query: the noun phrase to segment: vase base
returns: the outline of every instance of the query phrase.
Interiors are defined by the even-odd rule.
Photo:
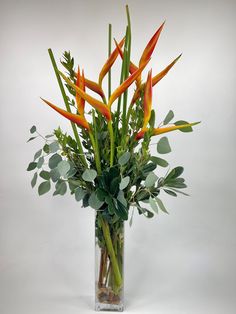
[[[122,312],[124,311],[124,307],[123,304],[113,304],[99,303],[99,302],[95,304],[95,311],[107,311]]]

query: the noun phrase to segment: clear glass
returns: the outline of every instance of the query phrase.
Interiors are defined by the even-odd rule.
[[[119,220],[114,222],[110,219],[102,216],[97,210],[95,218],[95,311],[118,311],[120,312],[124,310],[124,222]]]

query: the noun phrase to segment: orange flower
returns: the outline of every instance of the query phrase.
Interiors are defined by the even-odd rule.
[[[148,43],[145,49],[144,50],[139,62],[139,67],[140,67],[148,61],[150,60],[152,54],[158,40],[161,32],[164,26],[165,21],[162,24],[156,32]]]
[[[180,125],[176,125],[168,126],[164,127],[156,128],[153,129],[153,134],[151,135],[158,135],[169,132],[176,130],[182,129],[196,125],[200,123],[201,122],[195,122],[193,123],[188,123]],[[140,130],[142,131],[138,132],[135,138],[137,140],[141,139],[148,130],[147,128],[144,130]]]
[[[142,67],[138,68],[138,70],[136,71],[131,75],[115,90],[110,97],[108,104],[109,109],[110,108],[113,102],[133,83],[142,72],[147,63],[145,64],[143,64]]]
[[[85,100],[79,95],[77,91],[76,92],[76,98],[77,108],[80,115],[84,116],[84,112]],[[81,78],[79,66],[78,68],[78,73],[77,75],[76,86],[80,88],[84,91],[85,91],[85,86],[84,71],[82,71],[82,76]]]
[[[137,72],[138,68],[135,64],[130,61],[129,70],[130,74],[133,74],[136,70]],[[123,59],[124,56],[123,52],[115,39],[114,40],[115,43],[119,53],[122,59]]]
[[[68,119],[72,122],[77,124],[79,126],[88,130],[90,130],[90,127],[86,119],[82,116],[68,112],[58,107],[46,100],[42,98],[41,99],[52,108],[63,116]]]
[[[152,86],[155,86],[169,71],[180,58],[182,55],[181,53],[177,58],[173,60],[170,64],[159,73],[152,78]],[[139,89],[136,90],[132,99],[131,103],[134,104],[139,97],[140,97],[141,93],[144,89],[145,88],[145,84],[142,84]]]
[[[110,69],[114,63],[119,53],[118,50],[117,46],[110,55],[99,74],[99,86],[102,86],[102,81],[105,76]],[[125,36],[120,42],[118,46],[121,48],[123,45],[125,41]]]
[[[62,72],[58,71],[59,73],[68,84],[69,85],[86,101],[92,106],[96,109],[103,115],[107,118],[108,121],[112,120],[111,119],[111,114],[110,110],[107,105],[106,105],[93,97],[84,92],[84,91],[69,80]]]

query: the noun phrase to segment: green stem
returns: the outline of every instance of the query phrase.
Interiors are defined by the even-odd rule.
[[[101,215],[99,216],[102,227],[104,237],[106,245],[110,258],[112,265],[115,282],[118,289],[121,288],[122,284],[122,278],[117,260],[113,246],[110,234],[109,227],[108,223],[103,219]]]
[[[64,102],[66,107],[67,111],[71,113],[70,105],[69,104],[65,91],[64,87],[59,74],[55,59],[53,53],[51,49],[48,49],[48,51],[51,61],[52,65],[54,69],[57,80],[59,85]],[[87,169],[88,167],[88,165],[86,159],[85,160],[83,149],[81,143],[76,126],[72,121],[71,123],[72,129],[77,143],[80,155],[80,158],[83,164]]]
[[[112,123],[110,120],[108,123],[108,128],[110,136],[110,167],[112,167],[114,162],[114,152],[115,148],[114,143],[114,135],[113,130]]]
[[[91,141],[94,151],[95,162],[96,164],[97,171],[100,176],[101,173],[101,165],[99,153],[98,149],[97,149],[95,140],[93,135],[91,131],[89,131],[89,134]]]

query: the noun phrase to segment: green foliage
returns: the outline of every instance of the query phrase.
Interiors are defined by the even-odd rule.
[[[164,125],[168,124],[174,117],[174,114],[172,110],[170,110],[166,116],[163,122]]]
[[[46,181],[44,182],[43,182],[39,185],[38,189],[38,193],[40,196],[48,192],[50,189],[51,188],[50,181]]]
[[[163,137],[158,141],[157,146],[157,152],[161,154],[166,154],[171,152],[171,148],[167,137]]]
[[[97,175],[97,174],[96,170],[92,169],[86,169],[83,174],[82,177],[84,181],[89,182],[93,182]]]
[[[179,129],[179,131],[184,132],[192,132],[193,130],[194,129],[190,126],[187,127]],[[173,124],[177,126],[179,125],[188,124],[189,122],[182,120],[178,120],[180,121],[177,121]]]

